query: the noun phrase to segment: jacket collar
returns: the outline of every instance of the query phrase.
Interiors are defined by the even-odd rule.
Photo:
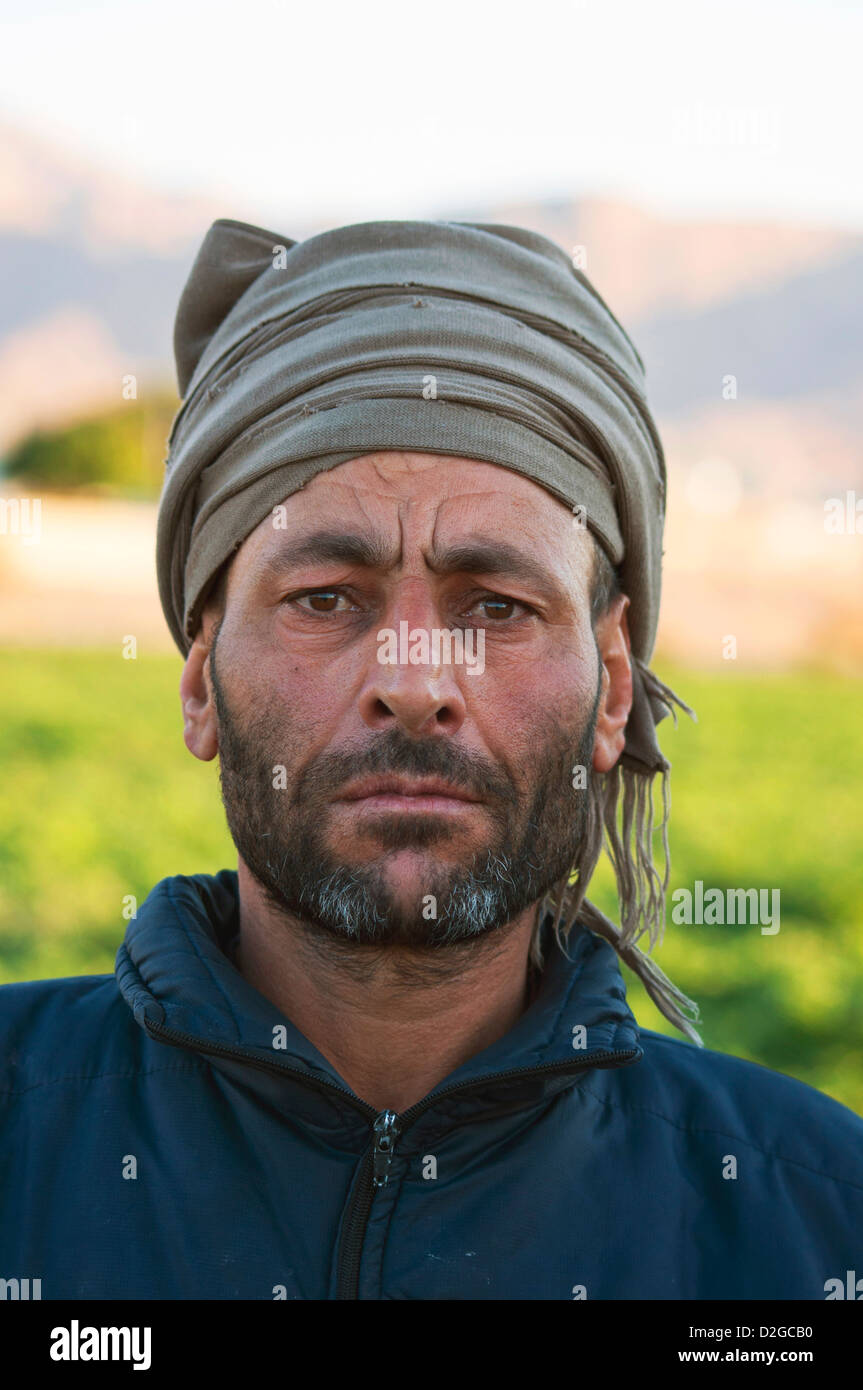
[[[352,1093],[330,1063],[275,1006],[245,981],[231,960],[231,946],[239,930],[238,873],[224,869],[215,875],[174,876],[158,883],[131,922],[117,956],[116,974],[120,991],[141,1027],[154,1024],[183,1036],[191,1049],[227,1048],[271,1065],[275,1061],[302,1074],[307,1080],[341,1088],[349,1097]],[[615,1065],[636,1061],[643,1055],[636,1021],[626,1002],[624,983],[613,947],[584,927],[576,925],[569,937],[566,956],[559,948],[545,919],[544,964],[533,1002],[509,1032],[445,1078],[431,1095],[458,1085],[505,1081],[513,1072]],[[285,1047],[273,1051],[273,1028],[282,1027]]]

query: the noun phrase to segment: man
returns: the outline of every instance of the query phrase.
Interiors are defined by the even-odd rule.
[[[113,976],[7,986],[3,993],[4,1068],[2,1274],[41,1278],[43,1298],[382,1299],[822,1299],[861,1259],[863,1121],[824,1095],[765,1068],[700,1048],[695,1009],[635,943],[661,931],[665,885],[652,860],[652,778],[669,778],[654,727],[677,698],[648,670],[658,612],[666,472],[634,347],[585,278],[550,241],[520,228],[391,221],[341,228],[298,244],[241,223],[218,222],[203,244],[179,308],[175,344],[183,406],[172,429],[156,556],[163,607],[185,662],[181,684],[186,746],[203,761],[217,757],[239,871],[166,879],[131,921]],[[627,1004],[616,952],[636,970],[687,1042],[639,1029]],[[618,879],[620,929],[584,898],[605,835]]]

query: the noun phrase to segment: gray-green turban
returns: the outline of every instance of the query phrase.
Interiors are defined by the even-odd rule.
[[[191,644],[208,591],[224,563],[271,510],[318,473],[365,454],[392,448],[485,460],[523,473],[575,510],[617,567],[630,604],[635,693],[622,762],[643,773],[667,769],[654,729],[676,698],[648,669],[658,620],[666,472],[662,448],[645,399],[643,365],[632,343],[596,291],[561,248],[536,232],[513,227],[455,222],[379,221],[338,228],[298,243],[262,228],[222,219],[213,224],[200,249],[179,304],[175,328],[175,354],[182,405],[172,429],[158,523],[157,564],[161,601],[173,636],[184,655]]]

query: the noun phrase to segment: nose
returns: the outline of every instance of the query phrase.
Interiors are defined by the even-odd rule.
[[[367,676],[359,697],[360,714],[367,727],[381,731],[397,723],[403,731],[416,738],[437,733],[455,734],[466,719],[466,706],[460,683],[464,670],[444,660],[445,644],[437,651],[432,642],[433,630],[443,626],[431,603],[414,601],[407,605],[398,605],[387,620],[390,626],[376,633],[369,660]],[[428,660],[412,662],[409,658],[412,651]],[[379,660],[380,653],[397,659],[384,661]],[[424,637],[427,647],[424,652],[420,646]]]

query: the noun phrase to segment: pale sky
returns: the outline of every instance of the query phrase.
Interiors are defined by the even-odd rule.
[[[488,202],[597,193],[628,197],[654,207],[724,216],[771,216],[863,226],[861,67],[863,60],[863,0],[619,0],[512,0],[298,4],[269,0],[115,0],[86,4],[71,0],[0,0],[0,113],[155,187],[210,195],[266,222],[456,215]]]

